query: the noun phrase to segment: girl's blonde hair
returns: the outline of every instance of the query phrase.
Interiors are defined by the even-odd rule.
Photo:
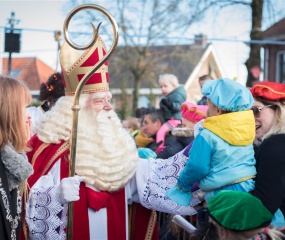
[[[158,83],[161,84],[162,82],[166,82],[171,84],[176,87],[180,86],[179,85],[179,82],[176,76],[172,74],[161,74],[159,77]]]
[[[27,135],[26,124],[25,125],[26,116],[24,110],[27,105],[31,103],[31,96],[28,87],[22,81],[0,75],[0,138],[0,147],[2,148],[10,142],[18,153],[26,148]]]

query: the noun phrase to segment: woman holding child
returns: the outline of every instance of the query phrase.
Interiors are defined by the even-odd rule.
[[[254,114],[255,119],[256,135],[254,143],[255,149],[256,166],[257,174],[255,180],[255,189],[249,192],[254,196],[258,198],[265,207],[273,215],[274,214],[273,220],[271,223],[274,227],[283,229],[285,225],[284,219],[285,209],[285,176],[284,172],[285,166],[285,108],[285,85],[280,83],[272,82],[261,82],[252,87],[250,90],[254,98],[254,104],[251,108]],[[190,238],[194,240],[201,239],[216,239],[212,237],[208,238],[206,236],[212,236],[217,231],[211,227],[213,224],[212,221],[207,229],[198,229],[196,237]],[[264,236],[268,229],[266,227],[262,237],[256,235],[253,239],[284,239],[281,235],[273,237],[274,236]],[[221,204],[213,201],[219,196],[211,198],[210,202],[213,207],[221,207]],[[241,222],[239,218],[234,222],[233,218],[228,218],[236,224]],[[239,212],[240,208],[233,211],[233,217]],[[218,228],[225,227],[222,223],[216,225]],[[252,204],[252,208],[248,209],[247,214],[256,206]],[[261,205],[256,211],[260,212],[263,207]],[[249,239],[245,237],[237,239]]]
[[[283,214],[285,217],[285,156],[285,91],[285,85],[280,83],[272,82],[263,82],[257,84],[251,88],[251,92],[254,98],[255,102],[252,108],[255,118],[256,131],[255,152],[257,175],[255,181],[255,189],[251,192],[254,196],[258,197],[269,211],[274,214],[277,211],[274,217],[273,223],[277,228],[285,225]]]
[[[284,171],[285,167],[285,100],[285,85],[280,83],[270,82],[257,83],[250,91],[254,98],[254,102],[249,104],[244,110],[250,108],[253,112],[255,121],[255,130],[256,134],[255,139],[255,149],[256,169],[257,171],[256,178],[252,179],[255,183],[255,188],[249,189],[251,194],[257,197],[270,212],[275,215],[272,224],[278,228],[285,225],[283,216],[285,213],[285,175]],[[169,179],[168,186],[164,188],[167,190],[175,181],[176,176]],[[189,192],[188,200],[191,199],[191,189],[189,186]],[[149,192],[155,192],[151,187],[147,187]],[[187,157],[181,164],[182,169],[187,159]],[[222,102],[213,100],[218,106]],[[243,97],[239,94],[235,96],[239,99]],[[160,171],[155,171],[158,176]],[[180,175],[181,168],[177,174]],[[178,200],[175,196],[173,200]],[[221,81],[217,80],[216,84]],[[219,93],[223,96],[223,92]],[[244,122],[244,124],[248,124],[248,122]],[[253,167],[250,164],[250,169]],[[227,81],[227,83],[233,83],[228,81]]]

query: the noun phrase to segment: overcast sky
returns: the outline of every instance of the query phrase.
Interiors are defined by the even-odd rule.
[[[0,0],[0,57],[8,57],[8,53],[3,53],[4,49],[4,42],[3,35],[4,31],[3,27],[7,26],[7,20],[10,16],[11,12],[15,12],[15,17],[21,21],[14,27],[23,29],[21,40],[21,53],[13,53],[12,57],[37,57],[44,62],[53,68],[56,68],[57,58],[57,44],[54,38],[53,30],[62,30],[63,23],[68,11],[64,10],[67,1],[39,0],[33,1],[17,0],[8,0],[6,1]],[[243,7],[230,8],[218,14],[214,10],[208,13],[206,17],[199,23],[193,25],[188,33],[180,37],[194,37],[195,34],[201,33],[206,34],[209,38],[213,40],[214,45],[225,71],[227,77],[232,78],[236,76],[241,83],[245,83],[246,77],[246,71],[244,63],[248,56],[249,48],[240,40],[249,40],[250,20],[250,12]],[[285,9],[285,0],[273,0],[276,4],[280,5],[280,9]],[[100,2],[101,6],[108,9],[108,0]],[[279,11],[279,15],[283,15]],[[99,1],[92,1],[97,3]]]

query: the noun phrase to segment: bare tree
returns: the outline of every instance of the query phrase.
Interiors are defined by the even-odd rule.
[[[247,69],[248,75],[246,83],[246,87],[251,87],[254,81],[258,80],[258,77],[254,76],[250,70],[254,67],[259,67],[261,70],[261,52],[262,44],[260,44],[260,40],[262,40],[262,23],[266,20],[262,17],[266,14],[267,17],[274,19],[276,11],[274,8],[273,0],[213,0],[211,5],[220,8],[221,10],[227,7],[235,5],[243,5],[248,7],[251,12],[251,25],[250,38],[251,42],[249,46],[250,50],[249,56],[245,63]]]
[[[132,106],[133,112],[137,108],[141,83],[145,75],[153,65],[163,55],[157,56],[155,60],[149,56],[150,52],[150,47],[157,45],[170,44],[175,45],[179,41],[178,37],[184,34],[195,21],[199,21],[203,16],[203,14],[216,2],[211,0],[193,0],[189,1],[177,0],[172,1],[158,0],[145,0],[135,1],[118,0],[114,1],[108,1],[108,7],[101,5],[108,9],[114,16],[118,23],[120,31],[120,51],[115,54],[120,57],[120,61],[124,62],[125,70],[129,72],[133,82],[133,102]],[[90,22],[99,21],[91,11],[80,18],[80,20],[84,19],[85,23]],[[72,7],[85,3],[85,1],[71,0],[70,2]]]
[[[262,40],[262,26],[263,6],[264,0],[223,0],[221,1],[216,1],[216,5],[223,9],[230,6],[237,5],[244,5],[249,7],[249,11],[251,11],[251,25],[250,40],[257,40]],[[252,67],[256,67],[257,65],[260,69],[261,61],[260,51],[262,46],[261,44],[252,43],[252,41],[251,41],[250,46],[250,51],[249,56],[245,63],[246,67],[247,67],[248,75],[246,83],[246,86],[250,87],[252,86],[252,82],[256,80],[252,74],[251,75],[251,71]]]
[[[252,25],[250,35],[250,39],[253,40],[262,40],[262,21],[264,0],[252,0],[251,6],[252,16]],[[250,44],[250,52],[249,57],[245,63],[246,66],[248,71],[248,76],[246,84],[247,87],[252,87],[253,81],[257,80],[252,76],[250,69],[253,67],[258,66],[260,69],[261,63],[260,52],[261,48],[261,44]]]
[[[250,40],[262,40],[262,26],[264,7],[265,3],[273,9],[272,0],[174,0],[170,1],[158,0],[141,0],[139,1],[125,0],[104,1],[109,5],[103,6],[108,9],[114,16],[118,23],[120,31],[120,51],[117,51],[115,58],[120,58],[115,63],[123,66],[125,71],[128,72],[124,81],[129,81],[130,77],[133,82],[132,86],[134,90],[132,107],[134,112],[137,106],[139,97],[139,90],[142,82],[145,78],[147,72],[151,72],[151,69],[159,59],[165,57],[161,54],[155,54],[155,60],[150,52],[153,46],[172,44],[170,45],[181,44],[179,36],[183,36],[192,25],[192,24],[201,20],[210,8],[215,7],[218,11],[230,6],[237,5],[248,6],[249,11],[251,11],[251,21],[252,23],[250,35]],[[255,66],[260,66],[261,58],[260,54],[261,44],[251,43],[249,57],[245,64],[248,70],[247,86],[252,86],[253,77],[250,73],[250,69]],[[91,12],[80,17],[80,21],[84,23],[98,21],[97,17]],[[84,0],[69,0],[72,7],[88,2]],[[99,0],[98,5],[103,4]]]

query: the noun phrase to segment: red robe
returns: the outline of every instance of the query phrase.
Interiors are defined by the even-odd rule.
[[[125,189],[110,193],[108,192],[97,192],[85,186],[85,183],[82,182],[80,186],[80,200],[74,202],[73,233],[73,239],[75,240],[90,239],[88,215],[88,207],[98,212],[102,207],[107,209],[108,240],[115,240],[126,239],[126,228]],[[34,174],[27,180],[30,188],[35,184],[40,177],[47,174],[58,160],[61,160],[60,179],[68,177],[69,167],[68,157],[69,153],[69,142],[62,141],[60,144],[47,144],[40,141],[35,134],[28,143],[32,150],[26,154],[34,168]],[[139,204],[136,204],[136,211],[132,213],[133,217],[130,233],[131,239],[140,240],[144,240],[148,228],[150,228],[151,211],[143,207]],[[155,240],[158,239],[158,227],[156,221],[155,227],[152,238],[147,238]]]

